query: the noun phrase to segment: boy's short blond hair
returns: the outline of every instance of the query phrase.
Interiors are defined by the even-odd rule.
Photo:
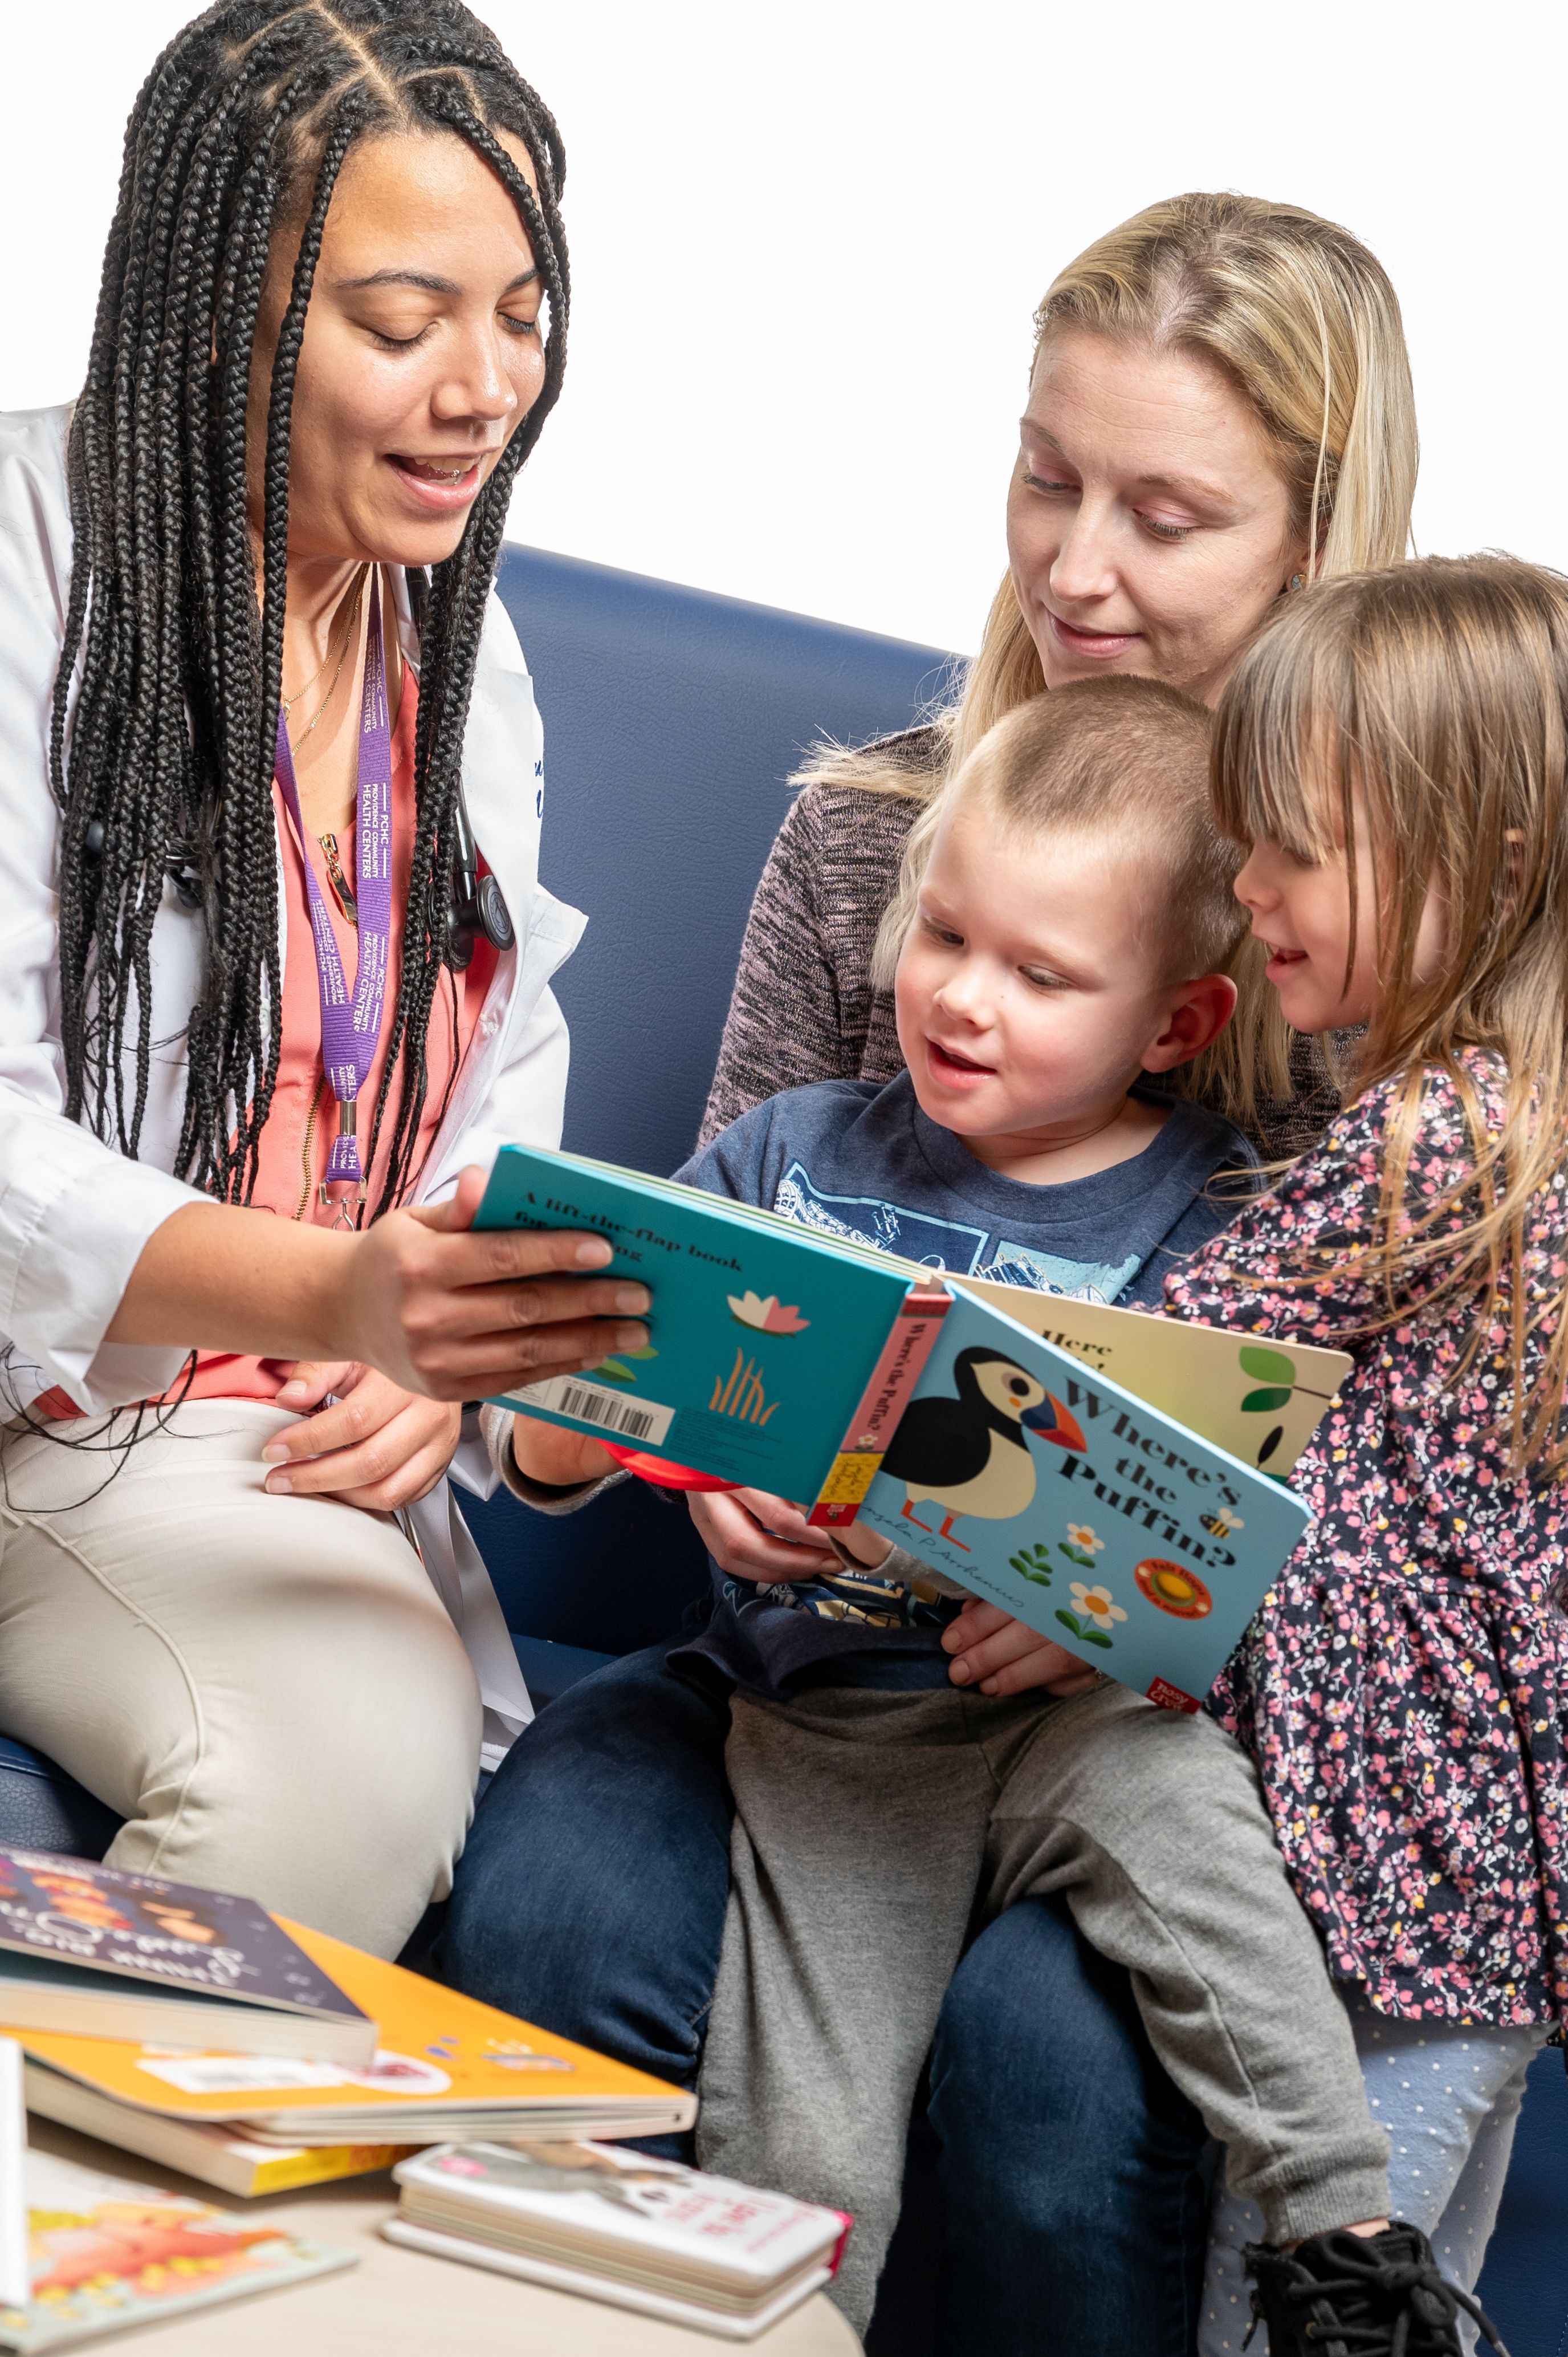
[[[952,782],[953,803],[975,796],[988,804],[1007,835],[1032,842],[1048,834],[1071,834],[1138,856],[1148,878],[1147,922],[1160,940],[1162,971],[1182,981],[1227,968],[1248,920],[1232,889],[1244,854],[1214,825],[1208,787],[1213,720],[1206,708],[1170,686],[1141,677],[1115,676],[1054,688],[1020,705],[988,731]]]

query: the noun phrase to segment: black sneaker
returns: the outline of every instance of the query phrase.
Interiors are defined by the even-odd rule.
[[[1268,2328],[1270,2357],[1462,2357],[1460,2311],[1476,2320],[1499,2357],[1509,2357],[1498,2334],[1477,2303],[1442,2276],[1424,2233],[1398,2220],[1376,2236],[1359,2236],[1343,2229],[1307,2239],[1288,2252],[1266,2245],[1251,2245],[1244,2256],[1253,2280],[1252,2330],[1262,2322]]]

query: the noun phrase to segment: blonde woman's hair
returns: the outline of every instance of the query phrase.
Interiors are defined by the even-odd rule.
[[[1154,204],[1095,242],[1057,277],[1035,314],[1035,359],[1052,334],[1073,328],[1205,358],[1247,399],[1273,447],[1292,499],[1292,530],[1308,545],[1308,577],[1326,578],[1397,561],[1407,550],[1418,455],[1413,395],[1398,301],[1381,264],[1348,231],[1300,208],[1233,194],[1193,193]],[[921,770],[883,751],[822,747],[792,780],[911,797],[933,806],[913,826],[902,874],[873,963],[873,980],[886,986],[935,830],[935,806],[946,782],[995,721],[1044,690],[1044,672],[1008,573],[997,590],[959,700],[932,716],[939,759]],[[1183,1085],[1251,1126],[1260,1092],[1288,1094],[1288,1039],[1256,957],[1243,951],[1236,976],[1242,996],[1216,1067],[1213,1053],[1185,1071]]]
[[[1242,857],[1237,845],[1215,825],[1208,785],[1213,715],[1174,687],[1142,677],[1115,676],[1073,683],[1031,700],[1001,720],[975,748],[952,782],[944,811],[978,807],[991,822],[1000,849],[1062,834],[1091,839],[1110,855],[1131,856],[1142,864],[1147,886],[1142,920],[1165,977],[1186,981],[1226,968],[1248,920],[1231,888]]]
[[[1498,1401],[1516,1462],[1559,1477],[1568,1467],[1568,1324],[1563,1174],[1568,1156],[1568,577],[1503,555],[1424,560],[1331,583],[1278,613],[1243,657],[1218,708],[1213,770],[1216,819],[1240,841],[1264,835],[1313,860],[1345,844],[1351,897],[1351,944],[1372,909],[1380,997],[1353,1077],[1355,1093],[1402,1076],[1386,1143],[1373,1232],[1341,1244],[1382,1293],[1388,1325],[1407,1315],[1412,1282],[1429,1305],[1446,1303],[1463,1338],[1460,1373],[1483,1351],[1507,1351],[1512,1398]],[[1468,1134],[1468,1168],[1437,1196],[1412,1193],[1409,1168],[1428,1079],[1436,1072],[1452,1082]],[[1462,1049],[1494,1049],[1506,1065],[1506,1114],[1495,1131]],[[1434,888],[1445,908],[1438,970],[1417,976],[1417,932]],[[1358,874],[1355,819],[1363,813],[1371,872]],[[1549,1251],[1530,1250],[1531,1220],[1551,1228]],[[1533,1382],[1525,1361],[1532,1339],[1543,1344]],[[1292,1279],[1307,1286],[1325,1274],[1322,1263]]]

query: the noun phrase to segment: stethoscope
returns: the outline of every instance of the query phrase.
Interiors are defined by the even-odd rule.
[[[515,931],[500,885],[490,872],[479,873],[478,851],[460,784],[454,814],[454,845],[445,963],[459,973],[470,966],[481,934],[499,953],[515,946]],[[171,845],[165,870],[181,906],[193,912],[203,905],[200,880],[187,845]],[[85,832],[84,852],[93,864],[102,855],[104,837],[102,822],[93,821]]]
[[[454,813],[454,850],[450,903],[447,919],[446,963],[456,971],[465,971],[472,960],[480,933],[500,953],[514,948],[515,931],[501,888],[492,872],[479,873],[478,853],[460,783]]]

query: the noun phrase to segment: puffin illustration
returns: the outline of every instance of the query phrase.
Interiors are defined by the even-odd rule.
[[[881,1467],[908,1486],[901,1514],[921,1530],[932,1530],[913,1512],[917,1502],[930,1501],[944,1510],[940,1535],[965,1553],[968,1546],[952,1536],[952,1522],[965,1514],[1004,1521],[1025,1512],[1036,1494],[1036,1467],[1024,1437],[1026,1428],[1071,1447],[1060,1426],[1073,1421],[1036,1378],[993,1349],[974,1346],[959,1353],[952,1367],[957,1394],[917,1399],[905,1410]],[[1077,1448],[1085,1445],[1073,1426]]]

